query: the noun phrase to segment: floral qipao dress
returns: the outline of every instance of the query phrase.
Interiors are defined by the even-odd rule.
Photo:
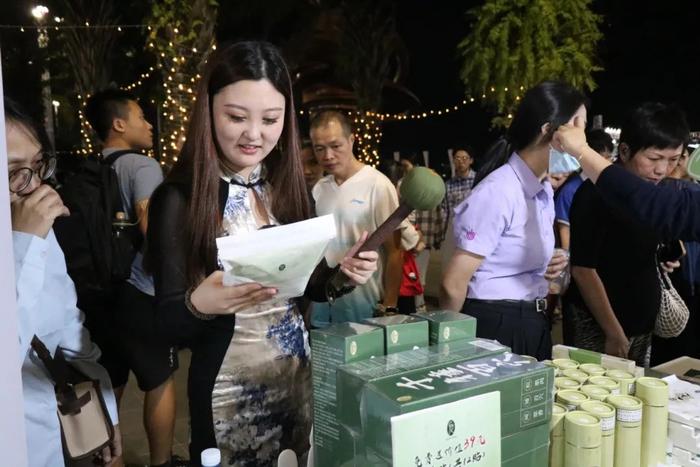
[[[279,453],[285,449],[293,449],[301,459],[305,457],[309,448],[309,435],[311,424],[311,379],[308,337],[302,317],[293,300],[271,300],[236,313],[234,333],[216,378],[212,398],[212,410],[217,444],[222,453],[222,465],[240,467],[276,466]],[[234,183],[229,183],[229,192],[223,215],[224,234],[234,235],[259,229],[250,201],[254,189],[258,200],[263,202],[272,223],[277,223],[270,215],[269,186],[261,178],[261,166],[258,166],[246,181],[234,174]]]

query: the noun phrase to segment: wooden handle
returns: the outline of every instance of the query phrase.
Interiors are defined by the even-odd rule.
[[[397,228],[401,223],[414,209],[407,204],[402,202],[396,210],[373,232],[357,251],[353,258],[359,258],[359,253],[367,251],[376,251]],[[330,286],[337,291],[344,287],[350,280],[342,271],[338,270],[330,280]]]

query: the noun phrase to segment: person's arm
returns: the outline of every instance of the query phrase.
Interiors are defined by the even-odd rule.
[[[348,287],[340,290],[336,290],[336,298],[351,292],[355,286],[365,284],[377,270],[377,263],[379,255],[376,251],[365,251],[358,254],[359,258],[354,258],[355,254],[364,243],[369,235],[365,232],[351,249],[347,251],[344,257],[338,265],[334,268],[329,267],[326,259],[324,257],[313,271],[305,290],[303,297],[315,302],[326,302],[328,298],[326,291],[326,285],[338,271],[342,272],[348,280]]]
[[[629,349],[629,342],[618,320],[615,315],[607,295],[603,284],[596,270],[592,268],[587,268],[579,266],[572,266],[572,276],[575,281],[583,299],[586,305],[597,322],[605,334],[605,353],[623,358],[627,358]]]
[[[654,185],[642,180],[618,166],[611,166],[604,170],[598,179],[596,186],[604,199],[612,205],[629,212],[638,221],[651,227],[663,238],[690,241],[700,241],[700,192],[686,188],[679,189],[669,185]]]
[[[184,228],[187,217],[187,204],[184,189],[170,184],[161,186],[151,197],[149,212],[149,228],[147,234],[146,264],[154,279],[156,313],[159,327],[163,335],[168,341],[178,344],[188,343],[204,329],[205,322],[195,317],[185,305],[185,294],[188,288],[186,273],[186,252]]]
[[[190,343],[198,338],[208,328],[206,321],[213,319],[232,319],[231,315],[274,297],[278,290],[255,283],[227,286],[223,284],[223,271],[213,270],[195,287],[190,288],[187,272],[187,259],[188,247],[185,237],[185,227],[187,220],[187,203],[184,188],[169,184],[159,186],[151,199],[149,214],[149,228],[147,233],[146,266],[153,276],[154,280],[156,312],[160,331],[168,341],[180,345]],[[185,301],[188,290],[191,292],[189,304]]]
[[[134,168],[133,172],[130,173],[133,199],[134,211],[141,233],[145,236],[147,232],[148,220],[148,206],[150,197],[163,180],[162,170],[158,162],[154,159],[146,157],[139,157],[138,164]]]
[[[457,248],[449,263],[443,276],[440,291],[440,305],[441,309],[450,310],[458,312],[461,310],[467,295],[468,285],[473,275],[483,261],[484,257]]]
[[[556,226],[559,236],[561,249],[570,250],[570,225],[559,222],[556,222]]]
[[[489,256],[497,247],[503,232],[507,229],[508,221],[512,209],[508,199],[503,194],[499,184],[487,179],[482,182],[454,211],[454,227],[455,251],[443,274],[441,289],[440,303],[442,308],[456,311],[460,311],[467,296],[469,283],[485,258]]]
[[[577,194],[571,208],[570,214],[571,230],[571,253],[572,277],[576,284],[585,304],[605,334],[605,347],[606,353],[626,358],[628,349],[627,339],[622,328],[617,319],[597,270],[603,246],[607,240],[607,221],[601,212],[605,207],[594,187],[587,183],[583,185]]]
[[[25,232],[12,231],[16,288],[17,314],[19,327],[20,363],[24,360],[31,347],[31,340],[36,331],[40,316],[40,299],[44,285],[44,281],[48,251],[48,240]]]
[[[700,241],[700,192],[684,189],[678,190],[670,186],[656,186],[645,181],[618,166],[612,165],[609,161],[592,150],[586,143],[583,122],[577,118],[574,125],[562,125],[555,134],[553,143],[578,158],[584,172],[594,183],[605,200],[614,206],[631,214],[640,222],[648,225],[664,238],[674,238],[690,241]]]
[[[143,236],[147,235],[148,219],[148,211],[149,199],[147,198],[136,202],[134,209],[138,224],[139,229]]]
[[[571,189],[573,185],[566,183],[560,189],[554,198],[555,218],[555,228],[559,236],[560,242],[560,247],[566,250],[570,250],[570,220],[569,216],[575,191]]]

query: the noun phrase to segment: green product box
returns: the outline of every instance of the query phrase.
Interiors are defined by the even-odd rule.
[[[549,424],[542,424],[501,438],[501,465],[515,467],[541,467],[546,466],[549,455],[549,443],[550,429]],[[345,467],[363,467],[367,466],[378,467],[391,467],[391,459],[385,459],[370,448],[357,450],[354,463],[350,463]],[[427,459],[419,459],[425,467],[429,466]]]
[[[352,323],[334,324],[328,328],[311,331],[313,403],[314,442],[315,460],[316,466],[325,467],[337,465],[336,460],[344,457],[351,459],[355,455],[352,451],[352,443],[341,442],[341,431],[337,419],[336,386],[336,371],[339,365],[383,355],[384,343],[384,334],[382,329],[364,324]]]
[[[383,328],[385,336],[385,354],[390,354],[416,348],[427,347],[429,342],[428,335],[428,323],[424,320],[405,315],[393,315],[366,319],[364,323]]]
[[[515,458],[505,460],[501,463],[501,467],[544,467],[548,466],[549,460],[549,444],[544,445],[526,453],[522,454]]]
[[[500,393],[501,438],[541,425],[548,425],[551,416],[554,369],[511,353],[497,355],[419,370],[371,382],[363,389],[361,398],[362,440],[365,446],[387,459],[391,459],[391,417],[496,391]]]
[[[451,311],[433,311],[424,313],[415,313],[411,315],[429,322],[429,341],[431,345],[467,339],[474,339],[476,336],[476,327],[477,323],[475,318],[464,314]]]
[[[501,454],[503,463],[511,462],[512,460],[542,447],[548,447],[550,432],[549,424],[542,424],[502,438],[501,441]],[[538,464],[524,464],[512,464],[524,467],[530,465],[534,466]]]
[[[338,421],[357,433],[361,430],[360,407],[362,391],[366,384],[417,370],[423,368],[439,368],[457,362],[485,357],[491,355],[501,354],[510,350],[496,341],[478,338],[472,341],[462,340],[394,354],[344,365],[339,368],[337,374]]]

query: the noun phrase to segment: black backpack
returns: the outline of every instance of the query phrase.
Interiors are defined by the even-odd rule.
[[[138,243],[141,235],[136,224],[116,234],[112,226],[118,212],[124,212],[117,175],[112,165],[120,156],[134,151],[125,150],[115,152],[104,158],[91,156],[81,161],[72,173],[66,175],[57,190],[70,212],[70,216],[57,218],[54,224],[54,231],[65,256],[68,273],[75,284],[78,298],[78,307],[84,310],[101,310],[110,303],[118,286],[130,277],[131,265],[138,249]]]

